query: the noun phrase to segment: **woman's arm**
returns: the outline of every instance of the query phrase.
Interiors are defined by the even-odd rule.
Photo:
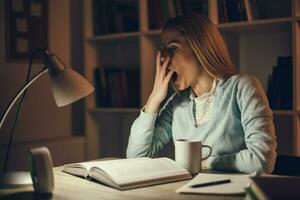
[[[148,99],[147,103],[142,110],[139,117],[136,119],[131,128],[131,132],[126,153],[127,157],[138,157],[145,156],[152,157],[162,148],[164,144],[168,143],[171,137],[172,133],[171,127],[172,121],[172,110],[171,101],[174,95],[169,99],[161,111],[157,118],[157,114],[159,107],[161,103],[165,98],[167,94],[168,84],[174,71],[172,70],[167,72],[167,68],[171,57],[169,57],[162,59],[160,50],[158,52],[156,58],[156,71],[154,84],[152,92]]]
[[[173,109],[171,104],[172,98],[173,100],[174,94],[167,102],[159,114],[155,113],[147,113],[142,110],[138,118],[136,119],[131,128],[131,132],[128,143],[127,152],[126,151],[127,158],[134,157],[143,157],[141,156],[151,157],[155,156],[158,151],[162,149],[165,144],[167,144],[172,136],[172,119],[173,113],[172,115]]]
[[[249,172],[262,171],[266,173],[271,173],[274,167],[276,156],[276,146],[277,146],[272,112],[269,106],[267,98],[259,81],[255,78],[247,76],[243,79],[239,81],[238,88],[238,92],[236,97],[238,106],[241,113],[241,121],[244,131],[245,141],[247,148],[235,154],[228,154],[216,157],[212,157],[208,159],[207,164],[209,168],[234,171]]]

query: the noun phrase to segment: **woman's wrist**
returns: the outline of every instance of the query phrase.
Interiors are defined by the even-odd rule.
[[[157,113],[159,109],[160,104],[161,102],[155,100],[150,96],[145,106],[144,107],[144,112],[149,113]]]

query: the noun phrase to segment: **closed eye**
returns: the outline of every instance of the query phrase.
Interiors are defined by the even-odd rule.
[[[177,49],[177,47],[169,47],[171,48],[167,48],[168,53],[174,53]]]

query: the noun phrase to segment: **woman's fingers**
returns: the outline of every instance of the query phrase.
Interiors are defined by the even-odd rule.
[[[168,83],[172,75],[173,71],[174,70],[172,70],[167,73],[166,74],[167,68],[171,59],[168,55],[166,58],[162,58],[161,55],[161,51],[159,51],[157,52],[156,63],[156,78],[155,78],[158,84],[160,83],[161,84],[165,82],[166,80]]]
[[[165,76],[167,67],[170,61],[170,57],[168,56],[165,60],[163,64],[162,65],[160,74],[162,74],[160,75],[164,77]]]
[[[161,51],[159,51],[157,52],[156,61],[156,72],[160,71],[161,65]]]
[[[173,68],[172,70],[168,72],[164,80],[166,84],[167,83],[169,82],[171,78],[173,73],[174,73],[174,72]]]
[[[167,68],[171,59],[168,55],[168,57],[161,57],[161,51],[158,51],[156,57],[156,69],[155,80],[151,96],[152,99],[157,99],[154,101],[159,102],[161,102],[166,97],[168,86],[168,82],[171,78],[173,71],[174,70],[166,72]]]

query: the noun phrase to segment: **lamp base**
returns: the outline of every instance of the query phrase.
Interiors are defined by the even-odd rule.
[[[20,172],[9,172],[2,174],[0,174],[0,188],[8,188],[23,187],[32,185],[32,181],[31,176],[29,172],[24,172],[18,171]]]

